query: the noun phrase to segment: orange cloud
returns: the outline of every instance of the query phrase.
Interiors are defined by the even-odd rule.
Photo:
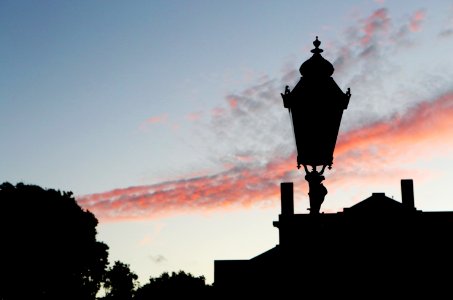
[[[151,185],[129,187],[106,192],[78,197],[78,201],[81,206],[91,211],[99,218],[104,221],[132,220],[157,218],[172,214],[248,207],[252,205],[269,205],[279,198],[279,182],[300,178],[295,169],[295,155],[289,157],[276,157],[265,165],[247,164],[243,162],[225,171],[216,174],[164,182]],[[353,182],[379,179],[388,176],[389,165],[396,170],[406,163],[415,161],[429,153],[436,154],[439,149],[451,149],[453,130],[453,92],[441,96],[433,101],[426,101],[414,107],[403,115],[396,115],[388,119],[343,133],[339,138],[335,152],[335,166],[333,174],[328,174],[329,188],[337,187],[345,182],[349,184]]]
[[[341,136],[338,144],[336,148],[336,156],[341,156],[347,154],[353,149],[358,151],[372,147],[380,154],[383,152],[389,153],[401,153],[401,150],[408,150],[413,146],[417,146],[417,144],[430,145],[434,142],[446,142],[441,139],[447,137],[453,132],[453,93],[448,93],[438,98],[434,101],[427,101],[419,104],[407,112],[403,115],[395,115],[389,120],[381,121],[373,124],[366,127],[350,131]],[[407,152],[402,155],[409,155]],[[416,150],[420,147],[414,147]]]
[[[187,212],[197,210],[207,211],[217,209],[233,208],[238,206],[248,206],[255,203],[264,202],[268,199],[276,197],[279,192],[278,186],[281,179],[282,171],[290,172],[294,164],[290,164],[285,168],[285,161],[271,163],[265,167],[266,173],[261,175],[262,168],[234,168],[214,175],[160,183],[152,185],[131,187],[102,193],[78,197],[80,205],[96,214],[102,220],[146,219],[160,217],[170,214]]]

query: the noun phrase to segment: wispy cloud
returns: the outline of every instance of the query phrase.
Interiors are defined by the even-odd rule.
[[[192,121],[198,121],[202,118],[203,112],[199,111],[197,112],[193,112],[189,113],[186,117],[187,120]]]
[[[150,117],[146,119],[141,123],[139,127],[141,130],[145,130],[151,126],[157,124],[159,124],[166,123],[168,119],[168,114],[161,114],[163,115],[158,115]]]
[[[150,236],[148,235],[144,236],[138,243],[140,246],[144,246],[150,244],[152,240]]]
[[[162,114],[164,115],[154,116],[153,116],[149,118],[144,121],[145,124],[154,124],[161,123],[165,122],[168,118],[168,115],[166,114]]]
[[[167,260],[163,255],[157,254],[159,255],[149,255],[149,257],[153,262],[157,264],[160,263],[161,263]]]
[[[273,205],[278,198],[280,182],[293,179],[296,175],[294,154],[279,156],[263,165],[255,164],[239,164],[228,170],[211,175],[159,183],[152,185],[130,187],[97,194],[78,197],[78,202],[85,208],[93,212],[103,221],[158,218],[172,214],[176,214],[248,207],[254,205]],[[427,155],[435,145],[443,145],[448,148],[453,145],[444,145],[450,141],[453,133],[453,91],[437,98],[416,105],[404,115],[395,115],[391,118],[357,129],[346,132],[340,136],[335,154],[335,171],[329,180],[329,187],[333,188],[344,180],[353,180],[357,176],[363,180],[389,177],[390,170],[397,171],[399,166],[396,162],[402,159],[406,162],[417,160],[422,155]]]
[[[363,35],[360,40],[361,45],[367,47],[371,43],[373,38],[380,32],[385,32],[389,30],[390,24],[390,19],[388,15],[388,10],[385,8],[380,8],[372,13],[372,14],[363,20],[363,25],[362,30],[364,34]]]
[[[373,124],[347,132],[339,137],[339,141],[335,154],[337,161],[342,166],[335,171],[347,180],[353,180],[357,177],[366,177],[370,176],[379,177],[387,176],[390,169],[397,169],[412,162],[438,155],[448,155],[448,149],[452,149],[453,143],[451,139],[453,135],[453,91],[436,98],[419,103],[403,114],[396,114],[387,120],[382,120]]]
[[[421,25],[421,24],[425,18],[425,14],[426,14],[424,10],[417,10],[412,16],[410,20],[409,27],[412,32],[420,31]]]
[[[403,68],[389,58],[410,47],[418,46],[414,40],[425,16],[425,11],[421,10],[414,12],[402,22],[396,23],[387,9],[382,8],[360,18],[345,31],[344,39],[325,51],[325,57],[331,56],[335,69],[334,78],[343,90],[350,86],[352,90],[351,104],[344,115],[335,154],[334,169],[327,176],[327,187],[333,190],[347,183],[383,180],[402,173],[406,162],[414,162],[433,153],[430,148],[451,149],[444,145],[450,142],[453,132],[453,93],[451,80],[447,89],[431,89],[409,82],[401,75]],[[239,209],[250,206],[263,206],[274,205],[279,197],[279,183],[283,181],[300,180],[301,176],[295,167],[295,149],[288,112],[284,109],[280,95],[287,83],[292,88],[298,79],[297,68],[286,68],[280,79],[263,77],[248,88],[225,96],[224,102],[204,114],[205,118],[192,117],[196,120],[197,136],[209,150],[209,159],[219,166],[218,171],[200,172],[194,171],[192,175],[154,184],[122,188],[106,192],[78,197],[79,203],[96,214],[100,219],[114,221],[158,218],[175,214],[231,209]],[[325,209],[333,209],[326,204]]]
[[[102,220],[115,220],[148,219],[157,218],[173,214],[248,206],[257,202],[262,201],[278,192],[276,188],[278,184],[277,177],[280,173],[268,173],[261,178],[258,168],[233,168],[233,169],[209,176],[192,178],[182,180],[166,182],[147,186],[133,187],[97,194],[79,197],[78,200],[81,205],[93,212]],[[281,168],[281,164],[274,164],[274,167]],[[272,169],[272,165],[267,168]]]
[[[211,110],[211,113],[212,117],[220,117],[226,113],[226,110],[225,109],[220,107],[216,107]]]
[[[450,37],[452,34],[453,36],[453,5],[451,5],[449,11],[448,15],[445,21],[444,20],[444,25],[442,29],[439,33],[439,36],[443,38]]]
[[[229,98],[228,101],[230,108],[233,109],[237,108],[238,102],[238,100],[234,98]]]
[[[453,35],[453,28],[447,28],[443,30],[439,33],[440,38],[441,37],[451,37],[449,36]]]

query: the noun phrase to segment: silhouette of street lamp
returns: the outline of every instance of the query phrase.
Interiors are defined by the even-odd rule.
[[[284,107],[288,108],[293,127],[297,153],[297,167],[303,166],[306,173],[305,178],[309,184],[310,214],[318,214],[327,191],[322,182],[325,178],[323,174],[326,167],[332,168],[333,160],[333,154],[338,134],[343,112],[348,106],[351,95],[349,87],[346,94],[340,89],[331,76],[334,71],[334,66],[320,55],[324,51],[318,47],[321,43],[317,37],[313,44],[315,48],[310,51],[314,54],[300,66],[299,70],[302,76],[291,92],[288,85],[282,95]],[[318,166],[322,168],[318,171]],[[308,167],[312,168],[311,172]]]

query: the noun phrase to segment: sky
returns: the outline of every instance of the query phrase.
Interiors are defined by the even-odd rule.
[[[292,89],[300,78],[299,66],[309,58],[315,36],[319,36],[324,57],[335,66],[334,79],[344,92],[350,87],[352,95],[348,109],[344,112],[334,156],[333,169],[325,172],[328,193],[321,210],[326,213],[338,212],[380,191],[400,202],[400,179],[414,179],[415,207],[425,211],[453,210],[453,1],[351,1],[235,1],[3,1],[0,7],[0,181],[22,182],[74,193],[79,204],[94,213],[98,219],[98,239],[108,244],[110,261],[120,260],[130,265],[142,284],[166,271],[184,270],[213,283],[214,259],[249,259],[278,244],[278,230],[272,226],[280,211],[279,183],[291,181],[295,184],[295,213],[306,213],[309,206],[304,174],[296,168],[295,148],[289,116],[280,96],[287,84]]]

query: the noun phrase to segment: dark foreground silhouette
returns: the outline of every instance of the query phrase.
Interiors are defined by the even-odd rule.
[[[137,291],[134,299],[140,300],[155,299],[216,299],[212,286],[206,285],[204,276],[196,277],[190,274],[181,271],[177,273],[173,271],[171,274],[163,273],[159,278],[150,278],[149,282]]]
[[[21,184],[14,186],[8,183],[3,183],[0,187],[0,206],[1,254],[1,288],[0,293],[1,299],[94,299],[99,287],[107,265],[108,249],[107,245],[96,240],[96,230],[97,220],[92,213],[83,210],[78,206],[70,192],[62,192],[54,190],[45,190],[37,186]]]
[[[14,186],[8,183],[0,184],[0,217],[2,245],[0,299],[95,299],[101,285],[106,291],[105,299],[176,299],[183,298],[197,299],[252,298],[287,294],[324,297],[345,295],[363,297],[397,295],[404,297],[426,295],[432,298],[436,295],[450,296],[453,265],[453,212],[422,212],[414,207],[412,180],[402,180],[402,202],[395,201],[381,193],[376,193],[363,201],[341,212],[333,214],[294,214],[292,183],[282,183],[282,211],[274,225],[279,229],[280,242],[277,246],[249,260],[215,261],[215,280],[214,287],[205,284],[205,277],[196,277],[184,272],[164,274],[157,278],[150,278],[148,283],[138,287],[137,277],[127,265],[118,261],[108,268],[108,246],[96,240],[96,229],[97,221],[93,214],[80,208],[70,193],[43,189],[37,186],[20,184]]]
[[[1,265],[0,300],[29,299],[95,299],[99,290],[105,290],[104,300],[153,299],[247,299],[255,299],[259,297],[294,295],[298,298],[356,296],[367,299],[371,297],[401,297],[448,298],[452,295],[453,269],[453,212],[423,212],[415,208],[412,180],[402,180],[402,201],[398,202],[379,192],[342,212],[327,214],[294,214],[292,183],[282,183],[282,211],[274,225],[279,231],[279,245],[249,260],[218,260],[214,262],[215,272],[214,287],[207,285],[203,276],[197,277],[183,271],[163,274],[140,286],[135,275],[126,264],[117,261],[109,267],[107,245],[96,240],[96,229],[97,221],[93,214],[80,208],[70,193],[44,189],[31,185],[5,183],[0,185]]]
[[[96,295],[100,295],[99,291],[104,291],[103,300],[156,299],[175,299],[183,296],[195,299],[208,299],[212,294],[212,287],[205,284],[205,277],[196,277],[182,271],[169,275],[167,272],[156,278],[152,278],[141,287],[137,280],[137,275],[131,271],[128,265],[118,261],[109,267],[107,245],[96,240],[96,227],[98,222],[94,215],[79,206],[70,192],[62,192],[33,185],[2,183],[0,187],[0,236],[1,240],[0,263],[0,300],[52,300],[56,299],[67,300],[87,300],[96,299]]]
[[[367,299],[378,296],[390,298],[394,297],[425,296],[429,299],[441,295],[451,297],[453,293],[453,212],[423,212],[414,207],[412,180],[402,180],[402,202],[395,201],[381,193],[375,193],[370,197],[349,208],[345,208],[342,212],[325,214],[294,214],[293,208],[292,183],[282,183],[282,211],[274,225],[279,231],[279,245],[249,260],[215,260],[215,288],[226,293],[242,291],[249,294],[296,293],[320,297],[333,296],[357,296]]]

